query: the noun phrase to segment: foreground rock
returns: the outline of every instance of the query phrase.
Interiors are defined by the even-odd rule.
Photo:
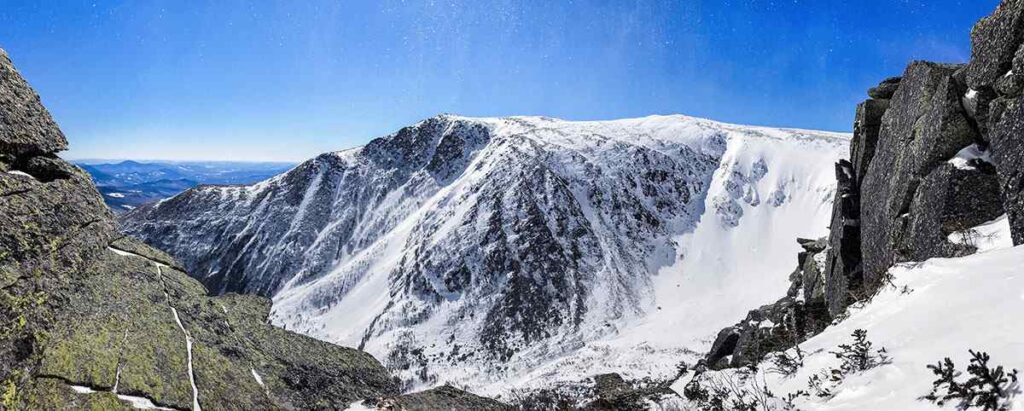
[[[34,92],[13,67],[6,54],[0,51],[0,298],[0,409],[127,409],[146,405],[179,409],[341,409],[360,399],[398,394],[396,383],[376,360],[362,351],[335,346],[271,326],[266,322],[271,304],[261,297],[230,295],[211,298],[201,284],[182,272],[172,258],[141,243],[118,235],[112,216],[86,174],[55,155],[68,145]]]

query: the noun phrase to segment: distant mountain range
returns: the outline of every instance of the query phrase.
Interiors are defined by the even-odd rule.
[[[90,174],[108,206],[116,213],[126,212],[143,204],[169,197],[201,184],[217,184],[221,185],[248,184],[264,180],[286,171],[295,165],[291,163],[273,162],[227,162],[223,161],[195,162],[148,161],[144,162],[128,160],[116,162],[91,160],[82,160],[74,162]]]

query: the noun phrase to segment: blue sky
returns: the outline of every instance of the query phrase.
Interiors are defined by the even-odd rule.
[[[0,0],[0,42],[39,93],[73,144],[68,158],[300,160],[321,152],[356,146],[419,120],[443,112],[474,116],[541,115],[581,120],[680,113],[737,123],[845,131],[851,129],[854,105],[864,97],[864,90],[887,76],[898,75],[912,58],[962,63],[970,56],[969,33],[974,22],[994,9],[999,0],[833,0],[529,1],[525,0],[373,1],[70,1]]]

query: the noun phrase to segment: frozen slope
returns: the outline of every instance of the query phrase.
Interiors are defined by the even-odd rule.
[[[797,265],[796,256],[800,249],[795,238],[817,238],[827,234],[834,188],[834,163],[843,153],[844,144],[836,141],[796,138],[775,139],[736,133],[732,135],[712,178],[704,204],[705,212],[694,228],[674,236],[676,260],[658,269],[650,283],[650,304],[644,314],[631,323],[617,325],[612,332],[584,343],[570,354],[539,366],[518,377],[513,385],[540,389],[555,381],[570,383],[598,373],[615,372],[630,378],[664,378],[676,372],[681,360],[692,364],[702,356],[721,327],[743,317],[751,309],[772,302],[785,293],[789,283],[787,277]],[[486,389],[500,395],[505,389],[501,380]]]
[[[730,125],[678,115],[600,122],[575,122],[533,117],[484,119],[440,115],[356,149],[322,155],[281,176],[253,186],[200,188],[128,215],[126,230],[158,243],[200,273],[211,290],[267,293],[274,296],[274,323],[338,344],[364,347],[414,387],[451,382],[491,394],[555,380],[575,381],[608,369],[636,377],[669,375],[690,350],[703,350],[719,327],[783,293],[795,264],[796,238],[825,235],[834,187],[833,165],[848,149],[846,135]]]
[[[779,397],[807,387],[807,378],[823,369],[836,367],[839,361],[827,351],[835,351],[838,345],[850,343],[850,334],[857,329],[864,329],[876,348],[885,347],[893,362],[849,377],[834,391],[836,395],[830,399],[802,399],[797,402],[798,409],[819,410],[936,410],[937,406],[917,399],[929,393],[935,375],[925,367],[949,356],[962,372],[970,360],[968,350],[984,351],[991,355],[990,366],[1003,365],[1010,369],[1024,369],[1024,337],[1020,332],[1018,318],[1024,307],[1024,247],[1011,247],[1008,224],[1005,217],[977,229],[983,240],[978,242],[981,252],[963,258],[933,259],[920,263],[899,264],[889,271],[893,276],[893,286],[886,287],[866,305],[851,308],[849,317],[800,345],[803,350],[812,354],[805,359],[805,365],[793,377],[783,378],[774,374],[767,374],[767,384]],[[1011,408],[1024,410],[1024,399],[1018,395]],[[688,377],[672,386],[681,394]],[[771,366],[763,363],[762,370]]]

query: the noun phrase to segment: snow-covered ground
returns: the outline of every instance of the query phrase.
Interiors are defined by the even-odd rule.
[[[808,378],[813,374],[838,366],[838,360],[828,351],[835,351],[838,345],[850,343],[853,330],[864,329],[876,348],[885,347],[892,362],[848,377],[834,391],[834,397],[827,399],[816,398],[797,400],[799,410],[935,410],[936,406],[919,398],[929,393],[936,378],[928,366],[949,356],[963,372],[970,359],[968,350],[983,351],[991,355],[991,364],[1024,370],[1024,333],[1021,329],[1021,315],[1024,311],[1024,246],[1011,247],[1008,224],[1005,217],[975,229],[985,238],[978,242],[980,253],[966,257],[947,259],[933,259],[918,263],[899,264],[891,270],[893,285],[885,288],[868,303],[850,308],[848,318],[828,328],[822,333],[801,344],[803,351],[809,353],[802,368],[790,378],[767,373],[766,384],[778,396],[806,389]],[[1024,397],[1017,395],[1011,409],[1024,409]],[[681,394],[691,375],[672,385]]]

